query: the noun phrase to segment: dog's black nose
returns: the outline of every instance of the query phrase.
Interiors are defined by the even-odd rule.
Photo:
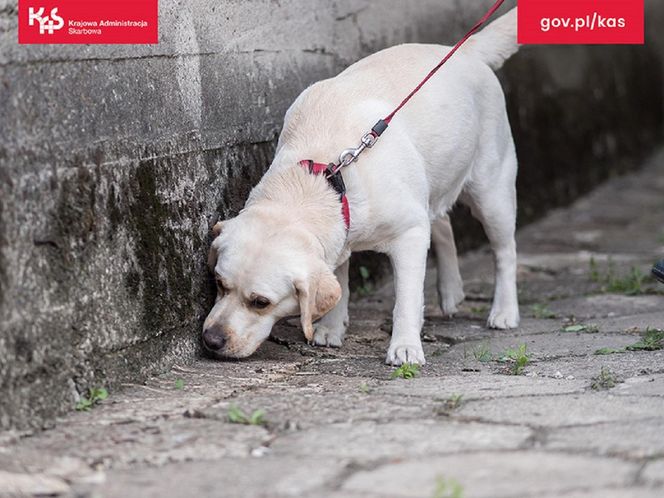
[[[226,338],[222,329],[214,326],[204,330],[203,335],[203,341],[205,345],[209,350],[213,351],[217,351],[221,350],[224,346],[226,342]]]

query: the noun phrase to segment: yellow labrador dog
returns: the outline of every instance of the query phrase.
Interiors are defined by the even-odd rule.
[[[439,45],[409,44],[392,47],[358,61],[336,77],[311,85],[295,101],[287,112],[273,162],[237,217],[216,224],[208,262],[219,286],[216,302],[204,324],[203,342],[207,350],[221,357],[241,358],[251,355],[268,336],[277,320],[300,313],[305,338],[316,345],[340,347],[348,324],[348,260],[353,251],[372,250],[387,253],[393,266],[396,293],[392,336],[386,359],[388,364],[426,363],[419,335],[423,324],[423,287],[428,248],[432,240],[437,256],[440,305],[445,314],[453,314],[464,296],[453,235],[447,213],[457,200],[467,205],[483,225],[496,260],[495,295],[487,326],[500,329],[517,327],[519,320],[516,281],[515,217],[516,213],[515,184],[517,161],[503,93],[494,71],[518,49],[516,38],[516,8],[473,36],[393,120],[377,145],[363,153],[359,161],[343,170],[351,221],[347,230],[339,195],[323,175],[315,175],[298,163],[305,159],[332,163],[342,149],[358,142],[366,127],[388,113],[450,49]]]

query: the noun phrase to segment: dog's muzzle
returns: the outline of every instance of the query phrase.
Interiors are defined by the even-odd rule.
[[[221,327],[214,325],[203,331],[202,338],[205,348],[211,352],[218,353],[223,349],[227,342],[226,335]]]

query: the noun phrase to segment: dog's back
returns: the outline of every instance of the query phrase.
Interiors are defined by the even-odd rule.
[[[391,111],[447,53],[451,47],[432,44],[402,44],[382,50],[355,63],[335,77],[315,83],[304,91],[295,101],[286,115],[281,141],[297,147],[311,146],[311,137],[315,135],[320,146],[317,150],[309,150],[310,155],[329,155],[328,147],[333,151],[344,149],[357,140],[368,126]],[[516,39],[516,7],[496,20],[469,40],[408,104],[393,122],[392,130],[406,123],[413,136],[421,137],[426,136],[425,130],[419,128],[418,123],[430,125],[423,117],[433,112],[442,120],[454,115],[482,114],[487,103],[502,103],[502,90],[493,72],[518,50]]]

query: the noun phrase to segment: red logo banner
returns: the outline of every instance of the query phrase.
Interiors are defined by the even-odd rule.
[[[518,0],[518,42],[524,44],[644,44],[644,0]]]
[[[158,44],[158,0],[19,0],[19,43],[25,44]]]

